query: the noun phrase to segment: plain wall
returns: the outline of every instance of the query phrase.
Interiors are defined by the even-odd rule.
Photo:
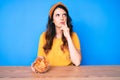
[[[68,7],[69,13],[72,19],[73,27],[74,31],[78,34],[80,40],[81,46],[82,57],[82,61],[81,65],[120,65],[120,4],[119,6],[120,2],[119,0],[61,0],[64,4]],[[47,24],[49,10],[52,5],[59,1],[59,0],[0,0],[0,66],[30,66],[37,56],[37,52],[38,48],[39,38],[42,32],[46,30],[46,22]]]

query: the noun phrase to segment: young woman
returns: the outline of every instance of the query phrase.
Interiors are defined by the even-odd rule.
[[[69,15],[68,10],[66,6],[60,2],[58,2],[58,3],[52,6],[49,12],[49,14],[47,26],[47,30],[41,34],[39,42],[38,52],[38,56],[44,56],[51,66],[66,66],[72,64],[76,65],[74,66],[79,66],[81,62],[81,52],[79,39],[76,33],[74,31],[73,33],[72,27],[73,27],[71,23],[71,19]]]

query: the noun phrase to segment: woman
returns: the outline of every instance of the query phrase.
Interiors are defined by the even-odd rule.
[[[81,53],[79,40],[77,34],[74,32],[73,32],[72,28],[71,19],[69,15],[68,10],[65,5],[60,2],[58,2],[58,3],[52,6],[49,12],[49,16],[47,25],[47,29],[46,32],[43,32],[40,37],[39,45],[38,50],[38,56],[44,56],[47,60],[51,66],[66,66],[72,64],[76,65],[74,66],[79,66],[81,61]]]

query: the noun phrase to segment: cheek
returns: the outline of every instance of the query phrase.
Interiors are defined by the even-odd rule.
[[[66,23],[67,22],[67,18],[65,18]]]
[[[53,20],[54,24],[58,24],[59,20],[58,22],[58,19],[55,19]]]

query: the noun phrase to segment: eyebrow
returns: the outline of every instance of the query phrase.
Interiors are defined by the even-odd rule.
[[[64,13],[64,15],[67,15],[67,13]]]
[[[63,13],[63,15],[67,15],[67,13]],[[59,14],[61,13],[56,13],[56,15]]]

